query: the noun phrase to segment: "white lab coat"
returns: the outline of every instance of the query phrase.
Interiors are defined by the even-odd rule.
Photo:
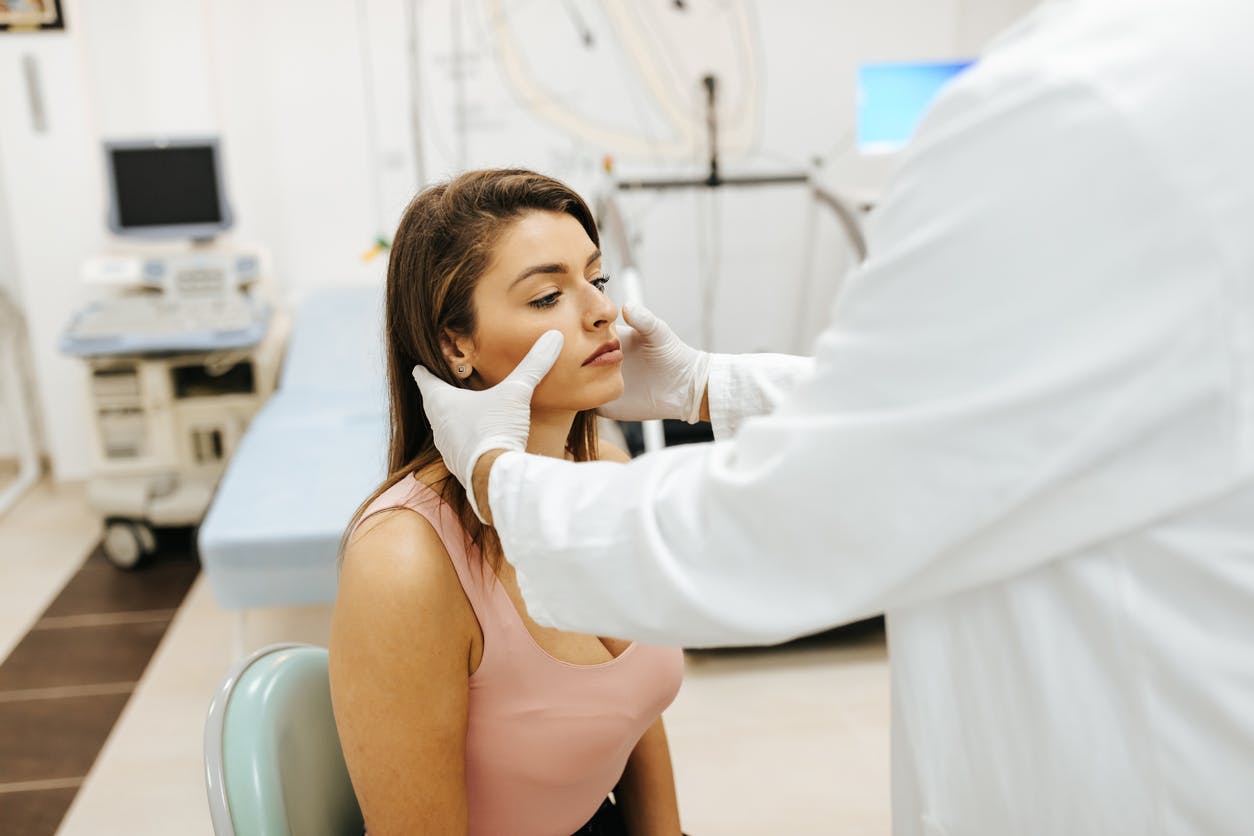
[[[717,443],[671,449],[624,464],[572,464],[513,452],[498,459],[489,484],[491,505],[504,548],[536,619],[570,629],[692,646],[775,641],[885,611],[893,680],[893,798],[896,833],[933,835],[1244,834],[1254,832],[1254,48],[1254,5],[1246,0],[1093,0],[1049,3],[1004,37],[939,99],[869,226],[869,260],[851,279],[816,347],[814,366],[784,358],[715,358],[709,385]]]

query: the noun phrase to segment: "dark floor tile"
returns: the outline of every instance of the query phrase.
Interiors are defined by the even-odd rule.
[[[54,836],[78,789],[76,788],[0,793],[0,834],[18,836]]]
[[[0,702],[0,783],[79,777],[86,775],[128,699],[130,694],[109,694],[98,696]]]
[[[168,626],[168,620],[151,622],[51,629],[37,629],[27,633],[0,666],[0,692],[15,690],[138,681]]]
[[[45,616],[57,616],[177,608],[200,570],[192,543],[163,533],[160,553],[149,557],[134,571],[122,571],[105,558],[101,549],[96,549],[45,612]]]
[[[0,701],[0,783],[85,777],[129,698],[129,692],[100,695]],[[0,693],[43,688],[138,681],[169,624],[168,617],[153,621],[31,630],[0,665]],[[50,606],[43,616],[97,615],[158,610],[176,611],[199,571],[192,529],[159,534],[158,554],[147,559],[138,571],[126,572],[115,568],[97,547]],[[53,836],[78,788],[0,792],[0,835]]]

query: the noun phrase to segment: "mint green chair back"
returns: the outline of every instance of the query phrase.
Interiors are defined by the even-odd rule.
[[[216,836],[362,836],[363,821],[344,762],[331,708],[327,649],[308,645],[282,644],[263,648],[241,663],[224,681],[210,706],[205,731],[205,770],[211,817]]]

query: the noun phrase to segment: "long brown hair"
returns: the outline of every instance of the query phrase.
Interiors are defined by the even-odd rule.
[[[340,557],[362,512],[377,498],[403,478],[434,467],[433,482],[443,499],[458,514],[470,545],[476,546],[493,569],[499,568],[501,556],[496,531],[477,520],[461,484],[449,474],[435,445],[419,391],[410,372],[419,363],[444,382],[467,389],[467,383],[451,373],[439,341],[446,328],[457,334],[474,334],[477,323],[472,294],[490,262],[496,242],[511,223],[532,210],[570,214],[580,223],[595,246],[600,242],[593,215],[584,200],[564,183],[534,172],[516,168],[469,171],[451,180],[425,189],[410,202],[400,221],[390,252],[385,289],[385,345],[390,408],[387,478],[357,509],[341,540]],[[577,462],[596,458],[597,442],[595,411],[578,412],[567,440],[567,450]]]

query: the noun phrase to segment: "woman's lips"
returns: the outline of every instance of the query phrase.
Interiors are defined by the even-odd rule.
[[[583,366],[594,366],[609,365],[622,362],[623,358],[620,343],[616,340],[612,340],[599,347],[588,359],[584,361]]]
[[[584,366],[589,367],[611,365],[621,363],[623,359],[623,354],[621,349],[614,349],[598,355],[592,359],[585,362]]]

